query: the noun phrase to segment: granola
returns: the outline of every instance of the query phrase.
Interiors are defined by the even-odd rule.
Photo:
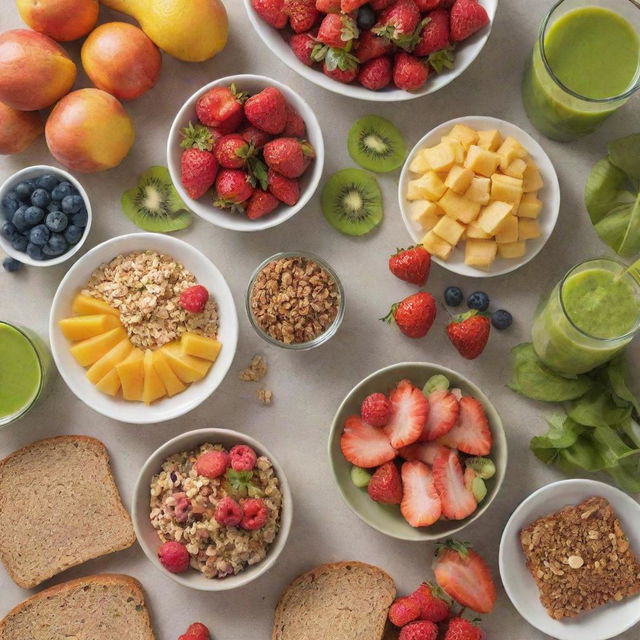
[[[195,276],[182,265],[170,256],[153,251],[143,251],[119,256],[95,270],[82,293],[105,301],[120,312],[120,319],[129,336],[130,341],[135,347],[155,349],[180,338],[185,332],[193,332],[212,338],[216,337],[218,326],[217,305],[211,296],[201,313],[188,313],[179,304],[180,295],[183,290],[198,283]]]
[[[268,389],[262,388],[258,389],[256,393],[259,401],[264,405],[268,406],[272,404],[273,398],[273,392]]]
[[[255,354],[249,366],[240,373],[240,378],[242,381],[253,382],[258,382],[264,378],[268,369],[266,361],[262,356]]]
[[[537,520],[521,531],[520,537],[522,548],[527,560],[527,565],[539,588],[542,602],[551,617],[558,620],[573,617],[613,601],[620,601],[640,592],[640,566],[616,515],[611,506],[604,498],[592,497],[577,506],[569,506],[554,514]]]

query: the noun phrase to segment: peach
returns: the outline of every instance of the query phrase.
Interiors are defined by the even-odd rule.
[[[132,100],[139,97],[155,85],[159,77],[161,69],[161,56],[158,49],[142,30],[131,24],[120,22],[111,22],[100,26],[91,33],[82,46],[81,55],[83,67],[94,85],[122,100]]]
[[[38,111],[30,112],[18,111],[0,102],[0,155],[5,155],[18,153],[22,151],[32,144],[43,132],[44,128],[41,116]]]
[[[0,33],[0,101],[15,109],[23,111],[32,111],[47,108],[69,92],[75,81],[77,73],[76,65],[69,57],[63,48],[46,35],[24,29],[18,29]]]
[[[17,6],[21,17],[26,24],[34,30],[62,42],[71,41],[85,36],[93,29],[97,22],[99,11],[99,0],[17,0]]]
[[[51,112],[45,127],[45,134],[48,147],[55,158],[69,169],[84,172],[95,172],[116,167],[126,157],[135,139],[133,123],[120,102],[110,94],[96,88],[88,88],[75,91],[64,97]]]

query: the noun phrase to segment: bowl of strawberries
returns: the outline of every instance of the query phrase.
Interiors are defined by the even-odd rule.
[[[379,531],[394,538],[411,541],[431,541],[448,537],[460,531],[476,520],[487,510],[499,491],[505,476],[508,455],[506,438],[500,416],[484,393],[467,378],[447,368],[432,363],[400,363],[382,369],[368,376],[349,392],[334,417],[329,440],[329,456],[335,480],[346,503],[363,521]]]
[[[489,36],[499,0],[244,0],[250,22],[264,42],[278,58],[311,82],[339,94],[368,101],[397,102],[423,96],[438,91],[464,72],[480,53]]]
[[[181,197],[192,211],[218,227],[240,231],[257,231],[277,226],[290,218],[304,207],[316,191],[322,174],[324,162],[324,145],[321,129],[313,110],[299,95],[286,86],[268,77],[247,74],[222,78],[203,87],[188,99],[175,118],[170,131],[167,148],[168,166],[172,180]]]

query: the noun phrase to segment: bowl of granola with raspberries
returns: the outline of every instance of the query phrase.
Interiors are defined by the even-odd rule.
[[[171,440],[161,447],[148,459],[139,475],[134,494],[132,516],[138,539],[146,555],[156,567],[180,584],[203,591],[220,591],[233,589],[245,585],[264,573],[275,563],[287,540],[292,520],[292,499],[284,472],[272,455],[259,443],[250,437],[234,431],[210,428],[185,433]]]

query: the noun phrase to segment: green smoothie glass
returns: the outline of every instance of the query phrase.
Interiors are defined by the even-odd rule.
[[[542,301],[536,314],[532,331],[533,346],[539,358],[549,367],[561,374],[571,376],[587,372],[610,360],[630,342],[640,329],[640,274],[629,271],[626,265],[614,259],[602,258],[585,261],[571,269],[546,300]]]
[[[559,0],[541,22],[538,39],[525,71],[522,90],[525,109],[532,124],[547,137],[560,141],[569,141],[592,132],[608,117],[623,105],[640,87],[640,0]]]

